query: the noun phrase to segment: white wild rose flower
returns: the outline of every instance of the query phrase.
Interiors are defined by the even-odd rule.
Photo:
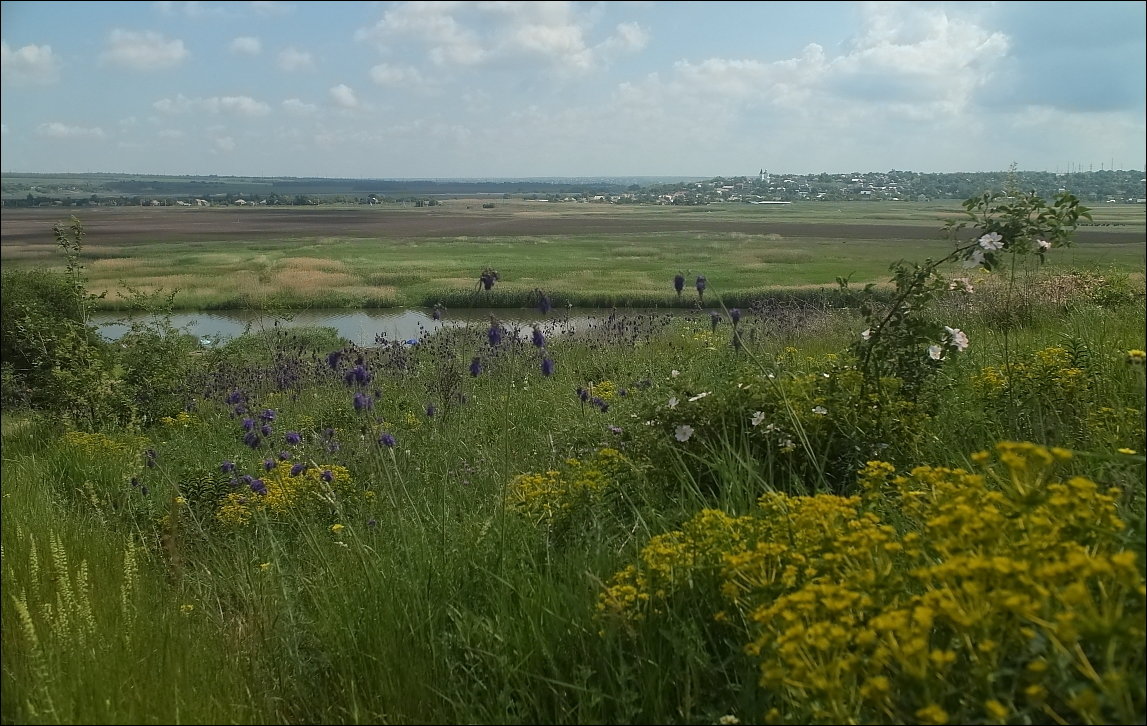
[[[975,268],[983,265],[985,259],[983,251],[976,249],[972,253],[961,265],[965,268]]]
[[[978,242],[980,247],[989,252],[1001,250],[1003,247],[1003,237],[999,234],[994,232],[983,235]]]
[[[967,349],[969,342],[968,336],[961,330],[945,326],[945,330],[947,334],[948,344],[961,352]]]

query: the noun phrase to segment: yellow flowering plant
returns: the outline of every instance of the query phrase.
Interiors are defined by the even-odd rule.
[[[704,510],[676,531],[654,537],[633,564],[617,572],[598,598],[599,617],[627,628],[651,620],[665,626],[683,598],[741,641],[744,655],[756,662],[773,721],[973,723],[981,721],[1134,722],[1144,714],[1145,598],[1143,563],[1134,550],[1126,549],[1116,505],[1119,494],[1083,477],[1056,474],[1072,452],[1025,443],[1005,442],[973,457],[975,471],[923,466],[902,474],[887,462],[870,461],[859,474],[857,496],[765,494],[752,513],[737,517]]]

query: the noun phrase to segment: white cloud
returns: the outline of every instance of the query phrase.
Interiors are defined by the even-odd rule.
[[[267,115],[271,110],[269,105],[248,96],[231,96],[199,98],[190,98],[178,93],[177,97],[160,99],[152,104],[155,109],[165,114],[174,114],[200,111],[215,114],[227,113],[242,116],[253,117]]]
[[[134,31],[115,29],[109,35],[107,48],[101,56],[105,62],[122,67],[137,70],[154,70],[172,67],[182,62],[189,54],[182,40],[165,38],[162,34],[152,31]]]
[[[560,72],[585,72],[616,54],[639,51],[648,43],[649,33],[637,23],[625,22],[618,24],[611,35],[597,42],[592,38],[595,23],[600,11],[593,6],[564,2],[486,2],[474,3],[404,2],[390,6],[375,25],[358,31],[356,38],[374,40],[389,51],[394,45],[412,42],[423,47],[429,60],[439,66],[471,66],[519,61],[537,63]]]
[[[236,147],[236,143],[232,136],[223,136],[221,137],[216,137],[213,141],[213,143],[217,152],[232,152]]]
[[[0,123],[0,135],[9,135],[9,128],[6,123]]]
[[[329,89],[329,93],[332,100],[335,104],[343,108],[352,109],[357,107],[359,103],[355,93],[351,88],[344,84],[340,84]]]
[[[942,8],[871,4],[864,6],[862,30],[847,49],[831,58],[819,44],[809,44],[798,57],[772,62],[749,59],[709,58],[698,62],[678,60],[666,81],[657,76],[619,87],[619,98],[642,98],[641,104],[657,103],[663,109],[691,110],[710,117],[717,108],[726,114],[738,110],[763,109],[821,123],[845,125],[889,119],[943,120],[969,111],[976,89],[991,81],[993,65],[1007,53],[1008,43],[1004,34],[990,32],[971,21],[949,16]]]
[[[157,134],[160,138],[171,139],[182,139],[185,135],[184,131],[177,129],[162,129]]]
[[[417,69],[409,66],[397,66],[385,63],[381,63],[373,67],[370,72],[371,79],[378,85],[393,87],[415,86],[423,83],[422,75]]]
[[[52,83],[58,79],[60,63],[49,45],[37,45],[31,44],[12,50],[6,41],[0,41],[0,76],[4,81],[19,85],[43,84]]]
[[[618,23],[614,34],[601,45],[603,49],[631,52],[640,51],[647,46],[649,39],[649,32],[637,23],[633,22]]]
[[[241,36],[233,39],[229,46],[231,53],[253,56],[258,55],[262,49],[262,45],[261,41],[258,37],[248,36]]]
[[[104,131],[99,127],[89,127],[73,126],[58,122],[47,122],[39,125],[36,130],[39,135],[51,138],[62,139],[93,139],[105,137]]]
[[[311,53],[289,47],[280,52],[278,58],[278,65],[281,70],[288,72],[303,70],[310,70],[314,68],[314,60]]]
[[[284,100],[281,104],[284,110],[293,115],[300,116],[310,115],[316,113],[318,109],[316,105],[303,102],[300,99],[294,98]]]
[[[359,37],[375,37],[382,40],[397,36],[420,40],[428,46],[431,59],[440,64],[463,65],[474,65],[485,60],[487,53],[481,46],[477,34],[462,26],[450,13],[456,5],[449,3],[423,2],[398,3],[387,9],[382,18],[372,30],[360,31]]]

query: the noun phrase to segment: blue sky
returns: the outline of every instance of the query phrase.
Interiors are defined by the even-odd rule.
[[[759,169],[797,173],[903,170],[936,171],[1034,170],[1145,169],[1146,4],[1142,2],[876,2],[590,2],[36,2],[3,2],[0,169],[9,172],[90,172],[399,178],[470,178],[572,176],[707,176],[753,174]]]

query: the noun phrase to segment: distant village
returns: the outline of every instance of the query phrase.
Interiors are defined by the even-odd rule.
[[[0,188],[3,207],[96,206],[256,207],[261,206],[365,205],[436,206],[452,199],[480,200],[481,207],[492,208],[507,200],[573,204],[666,205],[689,206],[719,204],[775,205],[849,201],[927,201],[969,198],[990,190],[1034,191],[1047,199],[1064,190],[1089,203],[1147,204],[1147,185],[1143,171],[1107,170],[1068,173],[1037,172],[924,173],[901,171],[831,174],[772,173],[762,168],[755,175],[643,183],[617,178],[558,180],[402,180],[211,177],[176,177],[93,174],[60,175],[4,174]]]

